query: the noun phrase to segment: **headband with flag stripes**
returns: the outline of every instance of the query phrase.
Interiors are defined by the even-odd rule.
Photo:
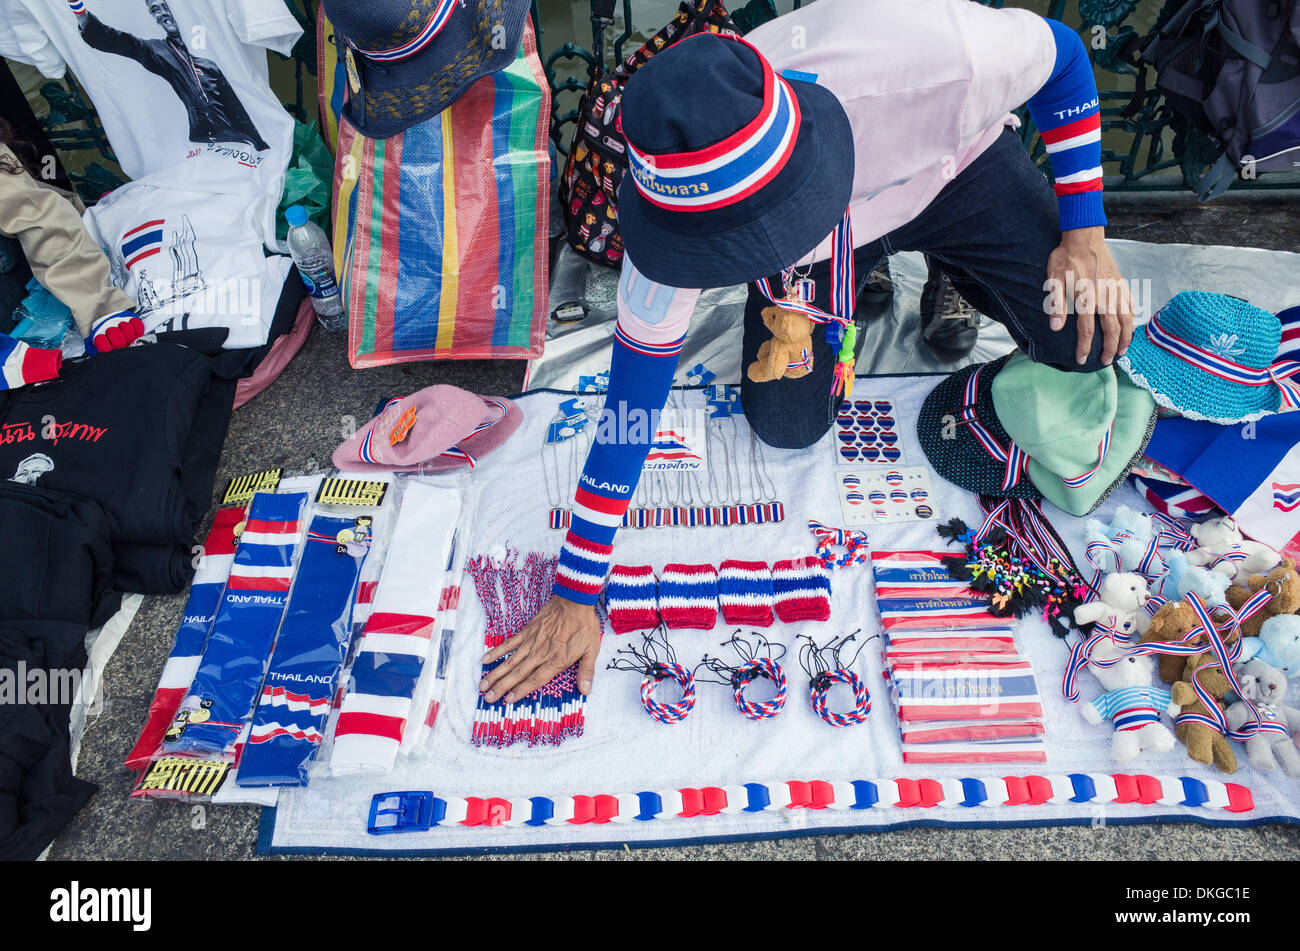
[[[352,45],[360,54],[373,61],[387,63],[396,62],[410,58],[426,48],[448,23],[455,8],[462,0],[440,0],[434,9],[427,23],[417,36],[405,43],[387,50],[369,51]]]
[[[1189,364],[1227,382],[1250,386],[1278,385],[1283,403],[1288,408],[1300,407],[1300,383],[1294,379],[1300,372],[1300,362],[1282,360],[1262,369],[1244,366],[1190,342],[1161,327],[1158,312],[1147,325],[1147,338],[1154,345]]]

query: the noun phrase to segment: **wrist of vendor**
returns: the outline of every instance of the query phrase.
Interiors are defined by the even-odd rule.
[[[599,598],[599,592],[591,593],[579,591],[565,585],[562,581],[557,579],[553,584],[552,593],[555,598],[578,605],[593,607]]]
[[[1101,189],[1077,193],[1057,195],[1059,214],[1059,227],[1064,237],[1067,232],[1091,228],[1104,227],[1107,223]]]

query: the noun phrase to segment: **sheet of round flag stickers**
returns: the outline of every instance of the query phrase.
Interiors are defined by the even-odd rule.
[[[876,551],[871,554],[875,593],[883,630],[885,675],[900,723],[904,763],[1037,763],[1046,761],[1042,706],[1032,666],[1018,650],[1008,618],[993,616],[988,596],[970,590],[964,582],[951,578],[941,559],[946,553],[934,551]]]

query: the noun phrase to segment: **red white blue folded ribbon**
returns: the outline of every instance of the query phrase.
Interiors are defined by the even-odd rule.
[[[865,810],[876,808],[995,808],[1051,804],[1176,806],[1243,813],[1255,809],[1250,788],[1213,779],[1132,774],[1074,773],[1064,774],[946,779],[880,779],[841,781],[792,781],[682,788],[630,793],[545,797],[457,797],[421,791],[378,793],[372,799],[366,831],[373,835],[422,832],[434,827],[469,826],[544,826],[620,823],[799,809]]]

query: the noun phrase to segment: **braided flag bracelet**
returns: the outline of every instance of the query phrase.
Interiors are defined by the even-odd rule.
[[[845,667],[822,672],[814,676],[811,681],[810,692],[811,704],[814,711],[822,720],[832,726],[841,727],[865,722],[871,711],[870,694],[865,684],[857,674]],[[836,683],[844,683],[853,690],[855,702],[853,710],[843,714],[830,711],[827,704],[828,694]]]
[[[661,723],[672,724],[684,720],[696,704],[696,689],[692,673],[679,664],[660,662],[648,671],[640,686],[640,695],[641,705],[651,717]],[[662,703],[654,698],[654,692],[659,683],[671,679],[681,688],[682,696],[678,701],[668,704]]]
[[[766,657],[758,657],[741,664],[735,671],[732,678],[734,703],[738,711],[751,720],[760,720],[774,717],[785,705],[787,694],[787,679],[782,667],[778,662]],[[775,688],[775,694],[770,700],[759,702],[752,702],[745,699],[744,692],[753,681],[760,678],[765,678],[771,681]]]
[[[1125,774],[1076,773],[1068,774],[946,779],[885,779],[842,781],[791,781],[580,796],[501,798],[436,796],[430,791],[379,792],[372,797],[367,830],[372,835],[426,831],[435,826],[532,826],[661,820],[748,812],[776,812],[783,809],[865,810],[875,808],[965,808],[1057,804],[1188,806],[1242,813],[1255,809],[1252,795],[1248,787],[1212,779]]]

